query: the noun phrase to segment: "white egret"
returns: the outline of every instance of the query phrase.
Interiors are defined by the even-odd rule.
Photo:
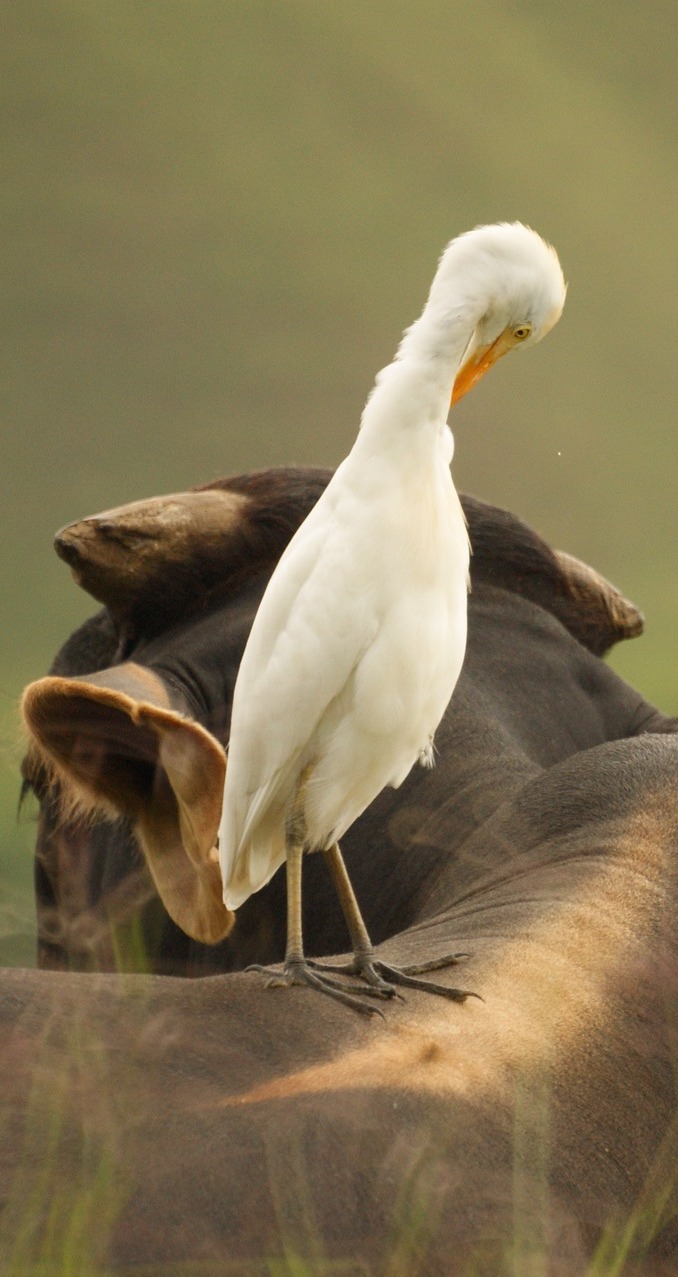
[[[434,734],[457,683],[465,652],[469,548],[464,518],[450,472],[453,441],[447,422],[449,409],[507,350],[537,342],[558,321],[566,288],[557,255],[536,233],[519,223],[481,226],[451,241],[442,256],[422,315],[405,333],[393,363],[379,373],[364,410],[356,443],[288,546],[270,580],[253,625],[235,686],[219,849],[226,905],[234,911],[287,860],[287,947],[283,971],[269,983],[308,984],[365,1011],[374,1009],[355,996],[357,992],[392,998],[396,983],[427,989],[461,1001],[468,993],[416,978],[419,972],[454,961],[457,955],[416,968],[394,969],[376,959],[337,845],[340,838],[385,785],[400,786],[416,761],[432,766]],[[347,985],[304,957],[301,926],[301,873],[303,853],[323,851],[346,918],[355,957],[345,973],[360,978]]]

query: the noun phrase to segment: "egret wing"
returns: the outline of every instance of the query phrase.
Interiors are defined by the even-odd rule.
[[[236,858],[253,855],[263,862],[254,877],[267,879],[284,857],[284,809],[302,767],[313,758],[313,739],[329,706],[342,694],[378,629],[378,614],[365,578],[366,556],[361,557],[355,511],[345,510],[340,518],[334,501],[330,532],[325,510],[316,508],[290,544],[269,583],[253,625],[235,688],[224,811],[220,841],[225,884],[232,878]]]

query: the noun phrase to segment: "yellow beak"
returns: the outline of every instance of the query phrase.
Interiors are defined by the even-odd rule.
[[[470,356],[459,370],[453,386],[451,398],[451,405],[455,404],[462,397],[473,388],[494,363],[517,344],[511,327],[507,327],[491,344],[483,347],[475,348]]]

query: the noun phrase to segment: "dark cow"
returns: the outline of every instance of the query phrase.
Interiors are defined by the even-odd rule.
[[[273,990],[236,967],[282,957],[285,903],[277,879],[247,904],[227,938],[212,949],[184,938],[160,906],[137,847],[142,844],[156,884],[163,847],[211,894],[206,847],[215,817],[203,790],[212,786],[239,657],[265,580],[285,541],[326,480],[324,473],[277,472],[111,513],[63,533],[61,550],[106,609],[66,644],[51,681],[34,685],[26,704],[34,739],[25,770],[42,798],[37,858],[41,957],[44,966],[109,966],[180,972],[231,971],[196,981],[48,971],[3,973],[3,1078],[8,1107],[0,1173],[6,1202],[0,1256],[38,1265],[75,1249],[82,1267],[196,1273],[532,1274],[674,1274],[678,1263],[678,1124],[676,1108],[678,749],[674,725],[609,670],[599,657],[614,640],[639,630],[639,614],[591,571],[549,548],[511,515],[465,500],[474,551],[468,655],[464,672],[439,733],[435,771],[415,770],[400,790],[384,792],[351,831],[343,846],[359,900],[384,957],[401,963],[431,959],[454,948],[468,952],[463,982],[483,997],[459,1006],[412,992],[370,1022],[305,990]],[[309,857],[306,893],[308,951],[340,952],[347,940],[320,857]],[[62,786],[75,801],[125,813],[116,824],[90,824],[63,803]]]
[[[148,969],[183,974],[235,969],[252,961],[276,961],[284,949],[284,909],[280,879],[239,911],[236,931],[221,945],[200,946],[169,922],[149,879],[130,826],[156,816],[166,845],[176,836],[180,865],[185,860],[172,792],[160,814],[158,739],[144,734],[131,716],[137,703],[156,706],[154,726],[183,726],[162,715],[169,709],[186,716],[184,767],[205,780],[205,799],[216,798],[204,838],[208,849],[215,835],[220,795],[220,761],[211,737],[226,740],[236,670],[265,582],[282,549],[329,479],[329,472],[281,470],[230,479],[208,488],[137,503],[72,526],[57,536],[57,546],[81,585],[107,606],[68,641],[52,667],[53,679],[31,689],[31,723],[87,806],[95,799],[111,813],[126,813],[116,825],[64,818],[63,793],[49,785],[36,753],[27,761],[27,775],[43,799],[36,861],[40,964],[47,967],[113,969],[138,959],[141,940]],[[345,839],[344,848],[376,941],[400,931],[416,917],[421,888],[438,867],[430,852],[411,856],[402,836],[403,812],[435,810],[444,796],[448,813],[444,858],[525,778],[576,750],[665,723],[661,716],[595,659],[618,639],[638,632],[642,623],[637,610],[576,560],[554,552],[513,516],[467,497],[463,498],[474,548],[469,647],[464,674],[437,742],[440,762],[432,778],[415,769],[403,790],[384,794]],[[306,867],[311,895],[322,893],[321,907],[309,909],[305,933],[311,954],[343,947],[345,925],[325,883],[325,867],[312,857]],[[484,791],[483,803],[469,810],[468,789]],[[151,772],[138,751],[150,750]],[[228,924],[217,909],[216,931]]]

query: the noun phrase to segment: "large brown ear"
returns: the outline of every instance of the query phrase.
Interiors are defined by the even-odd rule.
[[[227,759],[221,745],[206,729],[172,709],[163,682],[148,670],[131,662],[80,679],[46,677],[30,685],[23,694],[22,713],[33,744],[48,771],[60,781],[65,803],[83,811],[130,818],[159,894],[170,916],[185,933],[204,943],[217,943],[231,930],[235,916],[224,906],[216,845]]]

